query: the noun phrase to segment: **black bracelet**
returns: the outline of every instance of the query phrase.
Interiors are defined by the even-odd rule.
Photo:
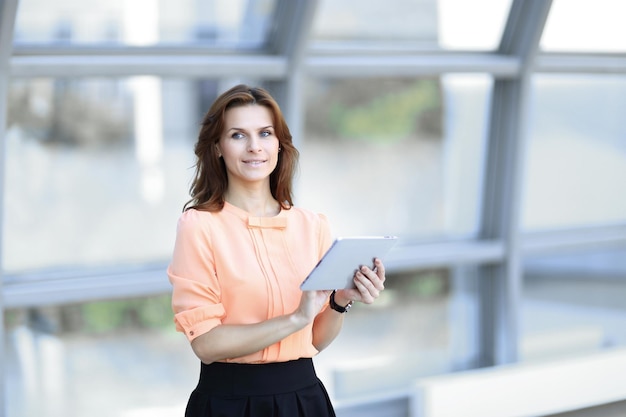
[[[332,309],[340,313],[346,313],[352,306],[353,302],[351,301],[344,307],[338,305],[335,301],[335,295],[336,291],[334,289],[330,296],[329,304]]]

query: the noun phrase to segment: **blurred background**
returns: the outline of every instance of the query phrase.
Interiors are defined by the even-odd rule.
[[[380,1],[319,0],[0,0],[0,98],[1,236],[2,344],[0,355],[4,376],[0,415],[11,417],[181,416],[200,369],[185,337],[174,331],[165,269],[172,251],[177,219],[186,200],[193,172],[193,148],[201,118],[217,95],[240,81],[269,89],[281,104],[301,154],[295,204],[328,214],[336,235],[396,234],[401,241],[388,257],[388,287],[377,304],[352,308],[341,336],[314,360],[341,416],[393,416],[388,404],[402,400],[415,379],[510,363],[526,363],[581,356],[626,345],[626,59],[625,3],[619,0],[394,0]]]

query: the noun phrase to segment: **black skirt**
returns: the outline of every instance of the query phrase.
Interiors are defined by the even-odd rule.
[[[216,362],[208,365],[202,363],[199,383],[191,395],[186,410],[185,417],[336,417],[326,389],[317,377],[311,358],[303,358],[295,361],[263,364],[240,364]]]

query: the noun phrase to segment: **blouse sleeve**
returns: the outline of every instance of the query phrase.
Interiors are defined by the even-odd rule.
[[[173,287],[172,296],[172,306],[177,331],[184,332],[189,341],[221,324],[225,312],[221,299],[221,290],[215,271],[214,259],[208,224],[205,217],[208,214],[193,210],[186,210],[178,220],[176,238],[172,260],[167,271],[169,279]]]

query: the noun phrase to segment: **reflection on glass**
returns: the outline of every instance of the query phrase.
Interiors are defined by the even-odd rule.
[[[382,8],[380,2],[368,0],[359,2],[357,6],[353,1],[343,0],[322,0],[319,5],[315,17],[312,35],[313,39],[322,41],[331,40],[398,41],[411,41],[431,47],[436,44],[437,28],[437,6],[436,1],[417,1],[395,0],[388,2]]]
[[[501,37],[507,20],[512,0],[476,0],[472,1],[458,0],[437,0],[439,16],[439,44],[441,48],[461,50],[496,50],[499,46]]]
[[[523,226],[528,229],[580,226],[626,221],[626,193],[620,192],[626,184],[626,128],[623,122],[623,110],[626,106],[626,76],[601,76],[542,75],[534,77],[528,138],[529,142],[525,171],[525,193],[523,211]]]
[[[198,124],[209,103],[226,83],[208,80],[185,80],[133,77],[121,79],[50,79],[14,80],[10,88],[7,142],[7,164],[5,238],[12,244],[4,246],[4,270],[17,271],[44,267],[154,261],[169,259],[176,220],[187,197]],[[302,167],[296,192],[296,203],[328,214],[336,234],[396,234],[405,238],[472,234],[476,231],[480,188],[480,168],[484,150],[485,114],[491,79],[476,75],[412,80],[373,79],[312,82],[309,91],[305,139],[298,138]]]
[[[197,381],[199,362],[185,337],[174,330],[169,295],[155,297],[11,310],[6,313],[6,379],[8,383],[8,417],[26,417],[89,416],[93,417],[183,415],[188,396]],[[429,270],[388,275],[387,288],[374,305],[357,304],[350,310],[341,333],[331,346],[315,357],[316,367],[333,400],[357,398],[390,390],[406,390],[417,377],[442,373],[469,367],[474,352],[468,343],[476,308],[474,295],[467,286],[473,276],[466,274],[455,280],[460,271]]]
[[[78,265],[115,265],[132,262],[151,262],[170,259],[176,221],[188,196],[189,182],[193,173],[193,146],[206,101],[213,100],[222,83],[214,80],[185,80],[132,77],[121,79],[86,79],[76,80],[54,79],[14,80],[10,86],[6,157],[5,215],[4,238],[4,270],[11,271]]]
[[[540,45],[545,51],[566,52],[626,52],[626,27],[623,23],[623,17],[626,12],[626,4],[621,0],[553,0]]]
[[[522,319],[524,334],[522,346],[522,355],[524,360],[538,360],[560,358],[570,355],[579,355],[610,347],[626,345],[626,306],[623,302],[626,298],[626,247],[608,250],[598,250],[588,253],[574,253],[555,256],[536,257],[526,261],[524,275],[524,291],[522,309]]]
[[[375,304],[370,305],[356,304],[345,321],[343,330],[333,343],[316,357],[316,366],[332,394],[337,399],[363,398],[368,395],[407,389],[417,377],[444,373],[469,367],[475,359],[475,346],[470,336],[474,331],[476,314],[475,293],[467,284],[474,282],[472,272],[468,270],[463,272],[461,279],[455,279],[455,275],[462,271],[436,270],[427,270],[388,275],[385,290]]]
[[[475,232],[480,190],[480,166],[484,151],[485,113],[491,80],[481,76],[456,77],[448,76],[434,79],[382,79],[316,80],[308,87],[305,140],[300,143],[302,168],[298,183],[297,204],[315,209],[328,214],[336,234],[394,234],[406,238],[440,235],[466,235]]]
[[[234,47],[239,46],[258,47],[263,44],[267,35],[275,0],[221,0],[164,2],[156,0],[111,0],[107,1],[95,0],[82,1],[74,0],[53,1],[37,0],[21,0],[16,21],[15,43],[47,43],[148,45],[174,43],[182,43]]]
[[[7,383],[6,408],[8,417],[24,417],[91,416],[95,417],[153,415],[183,415],[190,384],[197,372],[197,362],[185,339],[174,333],[169,296],[157,297],[6,311],[5,379]]]
[[[388,0],[383,8],[379,1],[368,0],[359,2],[357,7],[353,1],[343,0],[325,0],[320,2],[314,21],[312,36],[314,41],[360,41],[372,45],[383,43],[391,47],[405,47],[427,49],[462,49],[493,50],[497,48],[510,6],[510,0],[482,0],[469,2],[464,0]]]

